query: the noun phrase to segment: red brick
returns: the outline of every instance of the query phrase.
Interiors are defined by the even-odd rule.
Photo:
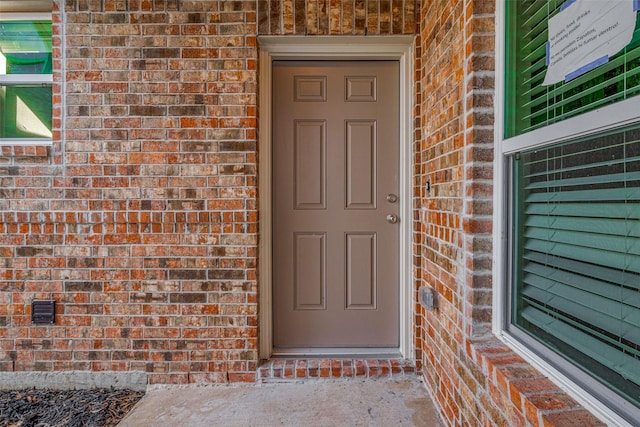
[[[587,411],[582,409],[572,410],[546,414],[542,415],[542,426],[546,427],[557,426],[569,426],[592,427],[597,427],[606,426],[606,424]]]

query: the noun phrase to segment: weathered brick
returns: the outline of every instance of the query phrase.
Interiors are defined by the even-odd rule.
[[[142,48],[142,58],[175,58],[180,56],[180,49],[176,48]]]
[[[162,116],[167,114],[167,108],[162,106],[138,106],[134,105],[129,108],[129,115],[152,116]]]
[[[207,301],[207,293],[171,293],[170,296],[170,303],[180,303],[184,304],[203,303]]]

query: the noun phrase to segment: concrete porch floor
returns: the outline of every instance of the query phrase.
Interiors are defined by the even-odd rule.
[[[416,375],[402,378],[388,378],[361,380],[334,380],[238,385],[203,386],[152,386],[142,399],[118,426],[124,427],[165,426],[327,426],[335,427],[348,426],[442,426],[422,381]]]

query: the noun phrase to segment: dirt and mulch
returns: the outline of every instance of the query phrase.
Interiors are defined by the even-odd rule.
[[[143,396],[144,392],[119,389],[94,388],[79,390],[60,390],[38,389],[0,391],[0,427],[109,427],[116,426]]]

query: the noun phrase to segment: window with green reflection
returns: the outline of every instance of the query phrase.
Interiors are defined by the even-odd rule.
[[[506,202],[510,217],[504,222],[509,236],[510,259],[505,268],[508,272],[507,299],[508,314],[505,329],[533,354],[619,416],[634,425],[640,418],[640,110],[622,126],[616,122],[621,100],[634,106],[640,91],[640,2],[625,0],[632,34],[629,43],[597,66],[581,74],[570,72],[561,81],[545,83],[548,66],[549,20],[561,14],[567,29],[579,19],[570,9],[571,4],[590,5],[590,12],[605,3],[586,0],[521,0],[505,2],[504,139],[502,149],[510,169]],[[584,114],[596,110],[603,119],[597,127],[592,126]],[[586,23],[581,34],[594,29]],[[560,122],[565,126],[552,126]]]
[[[547,70],[546,61],[546,46],[548,39],[548,20],[560,12],[565,0],[521,0],[506,2],[506,33],[505,108],[505,122],[504,137],[510,138],[622,100],[640,94],[640,13],[636,18],[636,25],[631,42],[605,64],[574,79],[546,86],[542,85]]]
[[[513,158],[514,183],[513,199],[516,204],[513,235],[514,239],[513,300],[512,321],[514,325],[562,357],[584,370],[634,405],[640,406],[640,125],[629,128],[595,135],[559,144],[523,151]]]
[[[23,140],[50,140],[52,136],[52,28],[51,21],[22,20],[0,21],[0,143],[9,141],[19,143]]]

